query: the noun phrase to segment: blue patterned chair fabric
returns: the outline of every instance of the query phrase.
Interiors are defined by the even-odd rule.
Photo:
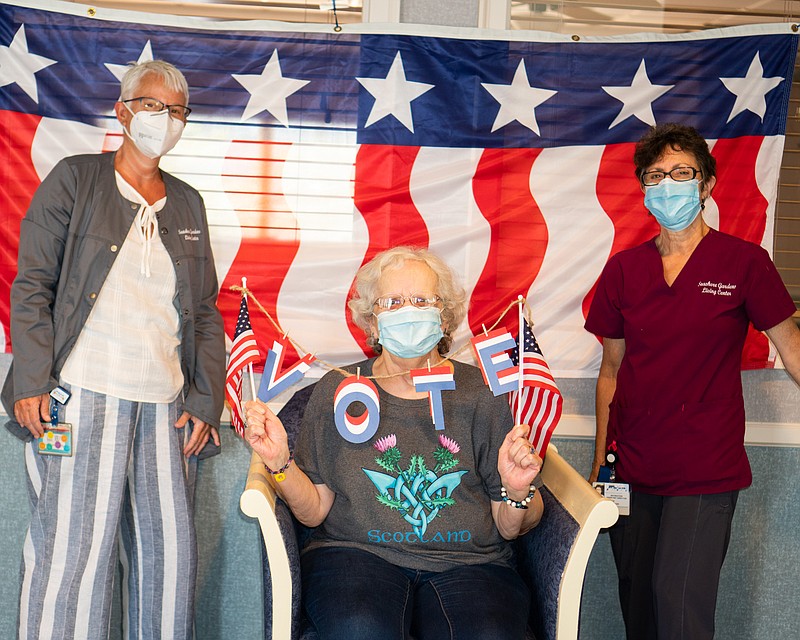
[[[560,581],[575,538],[580,528],[578,523],[544,485],[540,490],[545,504],[545,515],[538,527],[518,539],[515,543],[519,571],[530,588],[532,599],[527,640],[556,640],[556,626]],[[287,506],[278,499],[275,510],[290,562],[293,583],[292,610],[292,640],[317,640],[317,633],[303,620],[300,599],[300,584],[299,551],[311,531],[295,520]],[[293,450],[307,402],[313,389],[312,385],[297,391],[278,414],[287,431],[290,449]],[[269,564],[262,544],[262,559],[264,578],[265,610],[265,640],[272,640],[271,608],[268,601],[271,587]]]
[[[560,581],[571,551],[572,545],[580,529],[579,524],[553,495],[547,487],[543,486],[540,490],[544,503],[544,516],[537,527],[515,541],[517,556],[517,569],[527,584],[531,592],[531,602],[529,618],[529,638],[536,638],[540,640],[553,640],[557,638],[556,627]]]

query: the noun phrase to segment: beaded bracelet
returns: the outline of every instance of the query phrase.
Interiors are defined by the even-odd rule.
[[[269,473],[273,475],[274,479],[278,482],[283,482],[286,477],[285,471],[286,471],[293,461],[293,454],[290,453],[289,457],[285,465],[281,469],[274,471],[265,464],[265,468]]]
[[[529,493],[525,498],[519,501],[514,501],[508,498],[506,487],[501,486],[501,495],[502,501],[506,503],[508,506],[520,509],[528,509],[528,505],[533,498],[536,492],[536,488],[532,483],[529,487]]]

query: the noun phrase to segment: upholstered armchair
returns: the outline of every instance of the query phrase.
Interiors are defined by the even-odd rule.
[[[578,640],[580,606],[584,577],[589,557],[600,529],[611,526],[617,519],[618,511],[613,502],[600,496],[558,453],[551,443],[540,475],[543,485],[540,490],[545,504],[544,516],[538,527],[516,540],[519,571],[530,587],[532,598],[528,637],[540,640]],[[288,508],[276,495],[272,478],[254,453],[240,504],[243,513],[258,520],[261,534],[264,595],[264,640],[316,640],[316,633],[302,623],[299,582],[299,558],[303,529],[293,518]],[[293,446],[312,387],[307,387],[295,393],[279,413]]]

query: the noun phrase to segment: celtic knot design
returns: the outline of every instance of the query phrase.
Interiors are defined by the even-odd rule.
[[[412,455],[407,469],[400,468],[401,453],[396,444],[396,436],[392,434],[378,440],[374,446],[382,455],[375,459],[377,463],[389,473],[363,469],[365,473],[379,491],[375,498],[384,506],[398,511],[406,522],[410,524],[415,534],[422,538],[432,520],[446,507],[455,504],[452,495],[467,470],[449,471],[460,463],[454,456],[460,449],[459,444],[443,435],[439,437],[439,445],[434,453],[434,458],[437,463],[433,470],[428,469],[422,456]]]

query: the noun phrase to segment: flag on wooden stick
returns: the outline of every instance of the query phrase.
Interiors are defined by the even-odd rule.
[[[244,368],[250,366],[252,376],[252,364],[260,362],[261,358],[255,336],[251,326],[246,295],[242,295],[239,312],[227,367],[225,393],[226,399],[230,407],[231,423],[238,435],[244,436],[244,423],[242,415],[241,392],[243,373]]]
[[[509,393],[509,402],[512,412],[515,416],[519,415],[518,423],[530,425],[529,441],[543,459],[552,434],[561,416],[563,399],[543,355],[527,321],[523,318],[522,339],[518,339],[518,346],[511,351],[511,359],[515,366],[521,364],[522,384],[520,390]]]

